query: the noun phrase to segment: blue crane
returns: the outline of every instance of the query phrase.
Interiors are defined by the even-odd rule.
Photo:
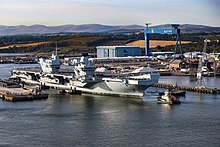
[[[183,59],[182,47],[181,43],[180,34],[179,24],[174,24],[170,25],[174,28],[172,29],[149,29],[149,27],[147,27],[151,24],[150,23],[146,23],[146,29],[144,30],[145,42],[145,54],[146,56],[150,56],[150,50],[149,46],[150,34],[177,34],[176,41],[174,56],[174,60],[176,57],[176,52],[179,45],[180,47],[181,59]]]

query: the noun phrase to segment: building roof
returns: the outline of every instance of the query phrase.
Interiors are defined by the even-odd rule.
[[[173,54],[175,52],[150,52],[153,54]]]
[[[110,49],[123,48],[141,48],[137,46],[97,46],[96,49],[101,49],[106,48]]]
[[[148,67],[141,67],[137,69],[136,68],[133,72],[132,70],[132,73],[145,73],[154,72],[158,72],[158,70]]]
[[[110,71],[104,67],[99,67],[101,68],[96,68],[95,72],[102,73],[110,73]]]

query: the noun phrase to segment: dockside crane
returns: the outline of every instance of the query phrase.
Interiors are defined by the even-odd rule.
[[[207,43],[212,41],[209,41],[211,40],[205,39],[204,42],[204,44],[202,56],[203,57],[199,58],[199,62],[197,72],[197,80],[196,84],[198,87],[202,87],[204,85],[203,82],[204,84],[202,77],[202,68],[203,64],[202,66],[204,60],[207,59],[206,54]]]
[[[176,59],[176,54],[178,46],[180,46],[180,49],[181,59],[183,59],[183,55],[181,42],[180,35],[180,25],[178,24],[172,24],[172,29],[150,29],[149,26],[151,23],[146,23],[146,29],[144,30],[145,42],[145,54],[146,56],[150,56],[151,55],[150,51],[149,42],[150,38],[150,34],[177,34],[175,49],[174,55],[174,59]]]

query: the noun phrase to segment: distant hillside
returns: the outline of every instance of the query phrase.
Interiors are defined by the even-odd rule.
[[[0,36],[9,35],[14,35],[33,34],[39,34],[58,33],[81,33],[85,32],[92,33],[98,33],[114,31],[121,30],[142,30],[145,28],[142,26],[136,25],[118,26],[112,26],[96,24],[86,24],[82,25],[70,25],[52,26],[38,25],[26,26],[22,25],[18,26],[1,26],[0,24]]]
[[[144,26],[136,25],[115,26],[104,25],[98,24],[86,24],[82,25],[67,25],[55,26],[35,25],[27,26],[23,25],[15,26],[6,26],[0,25],[0,36],[18,35],[29,34],[37,34],[42,35],[40,34],[57,33],[82,33],[86,32],[91,33],[130,33],[134,32],[143,31],[145,27]],[[198,32],[204,32],[208,33],[213,32],[220,32],[220,27],[215,27],[199,25],[198,25],[185,24],[180,27],[182,31],[183,32],[187,32],[191,33]],[[167,24],[163,25],[153,26],[149,28],[162,29],[171,28],[171,24]]]
[[[220,32],[220,27],[214,27],[202,25],[185,24],[184,24],[182,25],[180,25],[181,32],[186,33],[197,33],[202,32],[209,33],[216,32]],[[165,24],[163,25],[153,26],[149,28],[153,29],[151,28],[158,29],[167,29],[172,28],[171,25],[172,24]]]

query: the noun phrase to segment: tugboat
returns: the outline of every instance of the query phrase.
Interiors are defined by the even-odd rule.
[[[165,91],[164,94],[165,95],[160,96],[156,99],[158,99],[158,104],[170,104],[168,105],[177,104],[181,104],[181,100],[180,102],[179,99],[176,97],[172,95],[171,94],[169,91]]]
[[[171,95],[176,96],[185,96],[186,92],[187,91],[181,90],[173,89],[169,91]],[[159,94],[160,96],[164,95],[164,92],[160,92]]]

